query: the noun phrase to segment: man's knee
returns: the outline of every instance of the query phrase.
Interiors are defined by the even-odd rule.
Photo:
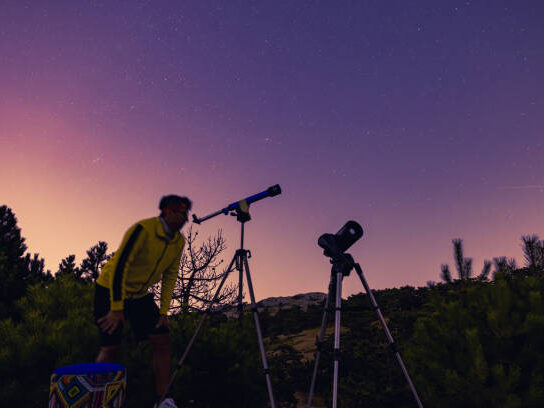
[[[171,342],[170,335],[169,333],[166,333],[162,334],[151,334],[149,335],[149,339],[152,345],[154,351],[163,352],[169,352],[171,347]]]
[[[116,345],[112,345],[114,346],[102,346],[100,349],[96,362],[105,362],[110,363],[115,361],[120,346]]]

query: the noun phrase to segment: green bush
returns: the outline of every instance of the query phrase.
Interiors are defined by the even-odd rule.
[[[76,279],[73,275],[64,275],[44,287],[37,285],[29,287],[27,295],[18,301],[17,306],[21,318],[18,322],[8,319],[0,321],[0,375],[3,380],[0,386],[0,400],[7,406],[42,407],[48,399],[49,381],[52,372],[55,368],[66,365],[94,361],[99,348],[99,337],[92,315],[93,285]],[[213,324],[205,324],[172,388],[172,394],[182,405],[205,407],[266,407],[268,398],[253,320],[249,314],[242,321],[221,319]],[[127,367],[128,386],[127,395],[127,407],[151,407],[155,396],[151,362],[151,347],[148,342],[136,343],[131,334],[130,328],[126,327],[122,350],[118,361]],[[175,315],[170,319],[173,347],[172,367],[176,364],[194,331],[200,315]]]
[[[20,322],[15,323],[10,319],[0,321],[0,377],[4,379],[0,387],[0,400],[8,406],[42,407],[48,399],[49,379],[53,370],[60,366],[91,361],[95,358],[98,347],[98,338],[92,318],[92,286],[78,282],[71,276],[67,276],[50,283],[46,288],[36,284],[28,288],[27,295],[18,301],[17,305],[21,318]]]
[[[452,407],[531,407],[544,406],[544,356],[542,352],[544,345],[544,281],[536,278],[513,278],[498,274],[493,282],[472,285],[466,288],[459,288],[445,295],[433,296],[430,313],[416,322],[414,335],[408,348],[407,356],[415,381],[419,386],[424,402],[431,406]]]

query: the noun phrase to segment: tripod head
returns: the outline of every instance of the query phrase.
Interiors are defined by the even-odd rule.
[[[342,273],[343,277],[348,277],[355,264],[353,257],[350,254],[346,253],[337,258],[331,258],[330,263],[332,264],[331,273],[332,275],[336,275],[338,273]]]
[[[230,212],[230,216],[235,216],[239,222],[244,223],[251,220],[251,216],[249,212],[249,204],[244,200],[242,200],[239,204],[237,208]]]

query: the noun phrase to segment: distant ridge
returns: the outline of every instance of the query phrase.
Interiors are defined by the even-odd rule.
[[[307,311],[308,307],[313,306],[319,306],[323,305],[326,298],[326,294],[318,292],[311,292],[309,293],[297,294],[292,296],[276,297],[272,297],[266,298],[256,303],[257,309],[260,313],[265,310],[271,314],[275,314],[280,310],[290,309],[298,306],[302,311]],[[238,312],[235,304],[221,312],[228,317],[238,317]],[[252,306],[245,301],[243,305],[245,311],[249,311]]]
[[[299,307],[306,312],[309,306],[317,306],[322,305],[326,298],[326,294],[318,292],[309,292],[311,293],[298,294],[293,296],[277,297],[270,297],[262,300],[257,303],[258,310],[267,309],[271,312],[274,312],[281,309],[287,309],[295,307]]]

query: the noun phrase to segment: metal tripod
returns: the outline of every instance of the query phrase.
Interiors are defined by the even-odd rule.
[[[271,408],[276,408],[275,404],[270,374],[263,342],[262,333],[251,278],[248,260],[251,255],[250,251],[244,248],[244,229],[245,223],[251,219],[249,212],[238,209],[235,214],[238,220],[241,224],[241,239],[240,248],[236,251],[222,280],[214,296],[206,310],[175,369],[172,375],[166,391],[161,397],[159,403],[164,399],[174,381],[186,358],[205,320],[216,302],[222,288],[227,278],[233,270],[233,265],[238,270],[239,276],[238,283],[239,287],[238,298],[238,305],[240,313],[243,313],[243,277],[245,268],[246,277],[251,301],[251,308],[255,322],[261,357],[264,373],[265,375]]]
[[[318,335],[313,374],[309,392],[307,408],[311,408],[312,399],[314,391],[320,356],[326,328],[328,311],[332,299],[334,298],[335,302],[334,352],[333,353],[333,391],[332,408],[337,408],[338,386],[338,379],[340,352],[340,331],[341,309],[342,282],[344,277],[349,275],[352,269],[355,269],[370,299],[373,308],[377,313],[383,329],[398,362],[419,408],[423,408],[423,406],[398,350],[381,311],[367,283],[360,265],[355,262],[350,254],[342,254],[341,257],[331,259],[332,264],[330,281],[322,319],[322,324]]]

